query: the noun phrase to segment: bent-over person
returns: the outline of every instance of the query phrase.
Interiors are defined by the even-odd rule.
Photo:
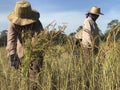
[[[23,37],[27,37],[25,33],[29,32],[31,43],[34,38],[35,33],[36,34],[39,34],[43,29],[43,27],[39,19],[40,15],[38,11],[34,10],[31,8],[31,4],[29,2],[25,1],[20,1],[16,2],[14,9],[9,15],[8,18],[10,22],[9,25],[7,37],[7,46],[6,48],[8,52],[10,58],[11,64],[15,69],[19,69],[19,67],[22,63],[23,58],[24,54],[23,43],[25,42],[23,42],[25,38]],[[29,67],[28,78],[29,76],[29,90],[36,90],[37,86],[37,83],[35,83],[36,78],[36,74],[40,72],[40,67],[42,66],[43,60],[43,55],[42,57],[41,55],[39,59],[31,60]]]

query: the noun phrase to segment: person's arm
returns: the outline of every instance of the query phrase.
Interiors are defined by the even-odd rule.
[[[15,29],[15,25],[11,23],[10,23],[8,28],[7,39],[7,48],[6,48],[8,52],[9,56],[10,55],[16,54],[17,40],[17,34]]]
[[[83,33],[82,34],[85,42],[89,44],[87,45],[92,45],[91,36],[91,30],[92,28],[89,21],[87,19],[84,21],[83,28]]]
[[[21,66],[21,63],[16,52],[18,51],[16,51],[17,43],[17,33],[15,29],[15,25],[11,23],[9,25],[7,36],[7,48],[6,48],[8,52],[10,59],[11,63],[11,67],[12,66],[16,69],[20,68],[19,67],[20,64]]]

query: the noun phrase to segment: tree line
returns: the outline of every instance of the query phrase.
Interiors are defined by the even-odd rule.
[[[0,48],[2,46],[6,46],[7,42],[7,30],[2,30],[4,31],[0,32]]]

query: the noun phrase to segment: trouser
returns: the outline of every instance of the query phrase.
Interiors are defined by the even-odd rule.
[[[90,90],[90,78],[92,70],[92,66],[90,65],[94,62],[92,61],[95,54],[96,56],[98,52],[98,48],[87,48],[83,47],[83,53],[82,58],[83,56],[83,63],[85,64],[84,67],[85,65],[84,70],[84,72],[86,79],[85,85],[86,84],[85,90]]]
[[[93,54],[96,55],[98,54],[98,48],[94,47],[95,48],[89,48],[83,47],[83,60],[90,62],[88,61],[90,61]]]
[[[90,66],[91,56],[91,50],[92,49],[88,48],[83,47],[82,51],[84,52],[82,52],[83,56],[82,54],[84,69],[83,67],[85,79],[85,90],[89,90],[90,84],[89,80],[89,76],[90,70],[89,72],[90,69],[89,64]]]
[[[28,86],[29,89],[27,90],[41,90],[39,84],[39,75],[38,75],[40,71],[41,67],[42,69],[43,60],[43,56],[42,56],[39,58],[35,59],[30,62],[30,64],[28,74],[28,82],[29,88]]]
[[[84,48],[83,46],[83,56],[82,54],[84,63],[88,63],[90,61],[91,57],[91,48]]]

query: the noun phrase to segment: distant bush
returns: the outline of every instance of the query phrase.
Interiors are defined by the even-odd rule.
[[[5,46],[6,46],[7,42],[7,30],[3,30],[0,34],[0,47]]]

